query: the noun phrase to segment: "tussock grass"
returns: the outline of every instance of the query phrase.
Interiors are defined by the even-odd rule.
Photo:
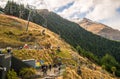
[[[54,57],[59,57],[63,60],[60,60],[65,64],[69,66],[69,65],[73,65],[78,66],[78,62],[73,59],[73,55],[77,58],[81,60],[82,62],[87,63],[89,62],[85,60],[87,59],[85,58],[84,58],[79,55],[78,55],[76,51],[73,51],[72,47],[66,43],[65,43],[63,39],[59,38],[60,37],[56,34],[50,31],[49,30],[31,22],[30,23],[29,27],[28,32],[25,31],[26,27],[27,21],[11,16],[7,16],[7,15],[0,14],[0,48],[5,48],[9,46],[14,48],[18,48],[18,47],[22,46],[27,43],[27,44],[31,46],[35,46],[37,44],[38,46],[45,47],[50,43],[52,45],[53,49],[44,49],[44,48],[40,50],[36,50],[32,49],[28,50],[28,49],[17,50],[13,50],[13,55],[22,60],[28,59],[32,59],[41,60],[41,59],[48,63],[53,63],[54,61]],[[83,67],[82,70],[82,74],[81,76],[77,75],[76,70],[76,68],[70,69],[72,68],[67,68],[66,71],[67,74],[64,73],[65,78],[63,79],[89,79],[87,78],[95,79],[95,76],[96,78],[96,79],[100,79],[96,77],[97,75],[99,78],[100,74],[100,70],[98,70],[94,71],[89,69],[84,69],[87,67]],[[110,74],[106,73],[103,75],[105,79],[113,79],[108,75]],[[59,52],[57,52],[57,47],[60,46],[61,51]],[[45,29],[45,35],[42,35],[42,30],[43,30]],[[50,53],[54,52],[55,54],[53,55]]]

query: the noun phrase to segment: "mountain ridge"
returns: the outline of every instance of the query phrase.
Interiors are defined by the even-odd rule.
[[[78,22],[77,22],[80,26],[86,30],[98,35],[108,39],[113,40],[119,41],[120,39],[120,31],[112,28],[104,24],[96,22],[86,18],[82,18],[84,19],[82,20]]]

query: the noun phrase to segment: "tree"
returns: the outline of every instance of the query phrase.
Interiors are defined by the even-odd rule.
[[[18,17],[19,15],[19,10],[20,12],[19,5],[18,4],[12,1],[8,1],[4,9],[4,12],[9,15],[12,15]]]
[[[114,57],[108,54],[106,54],[106,55],[102,57],[101,62],[102,65],[105,65],[105,69],[109,71],[111,71],[111,67],[115,66],[119,65],[118,64]]]
[[[111,70],[112,71],[114,76],[115,76],[116,68],[117,67],[112,67]]]
[[[4,9],[4,11],[6,14],[10,14],[10,1],[8,1]]]
[[[105,65],[102,65],[102,69],[105,70]]]

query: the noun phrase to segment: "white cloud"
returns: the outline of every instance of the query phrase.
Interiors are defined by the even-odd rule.
[[[86,17],[96,21],[97,19],[97,21],[100,20],[110,18],[116,16],[117,12],[116,9],[120,7],[120,0],[101,0],[93,3],[95,4],[94,9],[94,10],[88,13]]]
[[[120,8],[120,0],[78,0],[80,1],[76,1],[73,6],[72,6],[68,9],[67,9],[60,13],[59,14],[64,17],[69,19],[73,19],[77,18],[78,20],[79,16],[77,16],[77,14],[81,14],[85,12],[86,14],[85,18],[86,17],[92,20],[100,22],[100,20],[105,20],[105,22],[102,22],[105,24],[113,28],[118,29],[120,30],[120,17],[119,19],[120,13],[117,12],[116,9]],[[69,18],[70,16],[74,14],[75,12],[75,16],[72,17],[74,18]]]
[[[116,10],[118,8],[120,8],[120,0],[14,0],[15,1],[19,3],[24,3],[25,5],[28,4],[35,6],[36,6],[37,9],[44,9],[46,8],[52,11],[54,11],[59,8],[68,4],[69,3],[73,2],[74,1],[74,4],[68,8],[63,10],[62,12],[58,12],[58,14],[65,18],[69,19],[73,19],[81,17],[79,15],[83,13],[85,13],[87,14],[83,16],[86,17],[92,20],[96,21],[103,20],[107,20],[102,23],[104,23],[111,26],[111,27],[115,28],[120,29],[120,18],[117,16],[120,16],[120,12],[119,14]],[[4,6],[8,0],[0,0],[0,6]]]
[[[5,0],[1,0],[0,2],[0,6],[3,7],[5,7],[6,3],[6,1]]]
[[[76,2],[73,4],[74,5],[69,8],[64,10],[63,12],[59,13],[61,16],[69,18],[69,16],[73,15],[74,14],[78,14],[89,11],[90,9],[93,5],[92,0],[87,1],[89,0],[73,0]]]
[[[103,24],[105,24],[115,29],[119,29],[120,31],[120,18],[119,20],[120,15],[116,15],[116,16],[108,19],[104,21],[103,20]]]

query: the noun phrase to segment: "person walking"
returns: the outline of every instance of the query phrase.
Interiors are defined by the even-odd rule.
[[[49,63],[49,69],[51,72],[52,67],[51,63],[50,65]]]

